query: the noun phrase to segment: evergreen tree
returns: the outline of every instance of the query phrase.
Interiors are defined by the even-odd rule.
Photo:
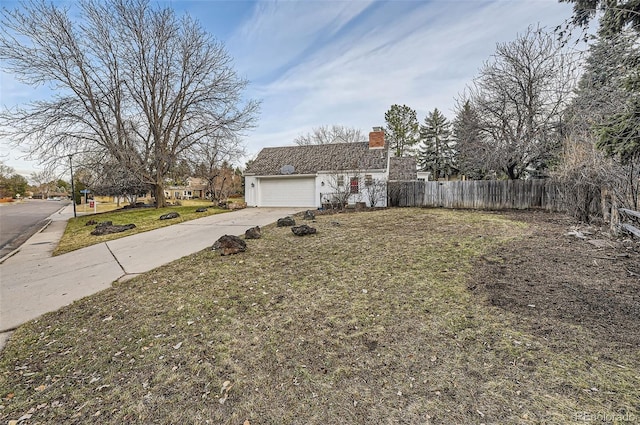
[[[629,79],[637,68],[640,55],[640,50],[636,44],[638,34],[634,31],[627,29],[616,35],[606,35],[601,32],[589,49],[578,86],[569,108],[565,111],[563,127],[565,138],[563,150],[563,161],[555,171],[565,187],[564,200],[569,213],[586,222],[599,215],[601,210],[597,204],[602,196],[601,189],[606,188],[606,193],[613,197],[619,206],[637,210],[640,190],[638,146],[638,136],[634,140],[633,135],[640,126],[633,114],[628,114],[633,111],[634,91],[629,88]]]
[[[576,25],[587,27],[591,19],[598,15],[598,12],[602,13],[600,20],[600,28],[602,34],[610,35],[622,32],[627,28],[632,28],[640,32],[640,1],[636,0],[559,0],[562,2],[573,3],[574,7],[574,13],[572,17],[571,22]]]
[[[420,127],[420,133],[422,142],[419,149],[418,160],[418,164],[423,171],[430,171],[434,180],[450,175],[454,168],[454,156],[453,141],[451,135],[451,124],[443,114],[436,108],[431,112],[429,112],[425,119],[424,125]]]
[[[389,145],[390,150],[398,157],[407,156],[412,153],[412,147],[419,142],[419,124],[417,118],[416,111],[405,105],[392,105],[390,109],[385,114],[385,120],[387,124],[385,131],[385,135]]]
[[[560,0],[574,3],[573,24],[587,26],[590,20],[596,16],[598,11],[603,13],[599,20],[598,44],[608,44],[610,50],[593,50],[590,55],[591,71],[602,70],[623,79],[623,84],[619,85],[614,81],[608,83],[618,92],[623,88],[622,97],[626,99],[624,107],[607,116],[604,122],[597,126],[599,139],[596,145],[608,155],[619,158],[623,164],[632,164],[640,161],[640,56],[637,41],[640,30],[640,0]],[[619,62],[617,67],[598,67],[598,62],[595,58],[596,54],[605,59],[603,63]],[[595,73],[586,71],[585,75],[592,76]],[[627,49],[621,55],[620,48]]]
[[[458,109],[456,116],[453,122],[453,138],[456,144],[455,161],[456,165],[460,172],[469,178],[477,180],[485,178],[490,171],[487,166],[486,153],[486,149],[480,128],[480,121],[476,111],[471,105],[469,101],[465,101]]]

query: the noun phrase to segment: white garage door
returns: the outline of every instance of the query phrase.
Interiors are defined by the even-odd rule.
[[[315,196],[315,178],[307,178],[293,177],[291,178],[282,178],[272,179],[264,178],[260,179],[260,199],[259,206],[284,207],[315,207],[316,203]]]

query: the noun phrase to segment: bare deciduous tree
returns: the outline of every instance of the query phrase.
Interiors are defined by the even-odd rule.
[[[510,43],[498,43],[494,58],[484,65],[479,75],[468,89],[468,101],[478,117],[480,137],[478,149],[485,152],[489,168],[503,171],[509,179],[518,179],[531,172],[543,173],[558,151],[561,144],[561,115],[569,100],[575,80],[575,62],[568,58],[554,38],[540,29],[530,29]]]
[[[55,174],[51,168],[46,168],[38,172],[33,172],[29,175],[31,180],[37,188],[44,199],[49,198],[49,193],[55,189]]]
[[[207,182],[207,192],[211,197],[214,202],[222,199],[226,196],[225,187],[231,188],[231,184],[225,180],[230,177],[228,164],[234,159],[244,155],[245,151],[238,138],[227,138],[222,137],[205,145],[200,145],[193,151],[193,155],[191,161],[194,166],[195,176],[205,179]]]
[[[69,11],[53,4],[33,0],[14,10],[4,9],[0,21],[0,57],[3,67],[26,83],[34,85],[45,84],[56,90],[51,98],[33,102],[24,107],[3,111],[0,117],[4,135],[18,145],[32,144],[32,155],[48,162],[74,152],[104,157],[137,174],[154,187],[157,207],[164,206],[164,178],[179,161],[198,145],[205,146],[217,135],[237,136],[252,126],[259,105],[253,101],[244,102],[241,97],[247,82],[236,75],[224,46],[205,32],[197,22],[188,17],[178,18],[171,9],[154,8],[148,0],[111,0],[103,2],[84,0],[79,3],[78,17],[73,19]]]
[[[358,179],[359,174],[356,170],[351,172],[346,171],[342,173],[333,174],[328,177],[327,185],[330,191],[326,193],[322,193],[322,203],[331,205],[331,208],[343,210],[348,204],[349,200],[352,196],[351,179],[355,178]]]
[[[342,143],[363,142],[367,141],[367,139],[360,129],[353,128],[340,125],[334,125],[330,126],[324,125],[319,127],[313,128],[311,132],[297,136],[294,140],[294,143],[298,145],[312,145],[319,144]]]
[[[387,195],[387,181],[384,179],[372,179],[371,181],[367,181],[365,176],[364,188],[363,191],[369,203],[370,207],[374,208],[374,207],[382,205]]]

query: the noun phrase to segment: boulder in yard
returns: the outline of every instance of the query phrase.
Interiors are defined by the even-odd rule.
[[[306,220],[315,220],[315,214],[313,211],[309,210],[305,211],[303,218]]]
[[[277,220],[277,227],[286,227],[295,226],[295,221],[292,217],[288,216],[287,217],[281,218]]]
[[[208,210],[208,208],[204,207],[200,208],[199,208],[194,212],[198,213],[207,212]]]
[[[256,226],[246,230],[245,235],[245,239],[260,239],[261,237],[261,230],[259,226]]]
[[[242,209],[246,208],[247,206],[246,202],[230,202],[227,204],[227,208],[231,210]]]
[[[175,212],[170,212],[160,216],[160,220],[164,220],[173,219],[180,217],[179,213]]]
[[[92,219],[91,219],[85,223],[85,226],[91,226],[96,225],[99,223],[96,220]]]
[[[316,232],[316,228],[304,224],[299,226],[295,226],[291,228],[292,232],[297,236],[303,236],[313,234],[317,233]]]
[[[224,235],[217,240],[212,246],[212,250],[219,251],[222,256],[235,254],[246,251],[246,242],[242,239],[236,236],[228,235]]]
[[[135,224],[117,225],[112,225],[110,221],[104,222],[97,225],[95,229],[90,234],[96,236],[118,233],[135,228],[136,226]],[[103,224],[108,223],[110,224]]]

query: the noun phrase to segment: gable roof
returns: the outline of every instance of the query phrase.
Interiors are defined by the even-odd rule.
[[[353,143],[343,143],[263,148],[256,158],[245,171],[244,175],[281,175],[282,166],[289,165],[293,166],[293,174],[314,174],[320,171],[375,170],[387,169],[387,149],[369,149],[369,142],[357,142]]]

